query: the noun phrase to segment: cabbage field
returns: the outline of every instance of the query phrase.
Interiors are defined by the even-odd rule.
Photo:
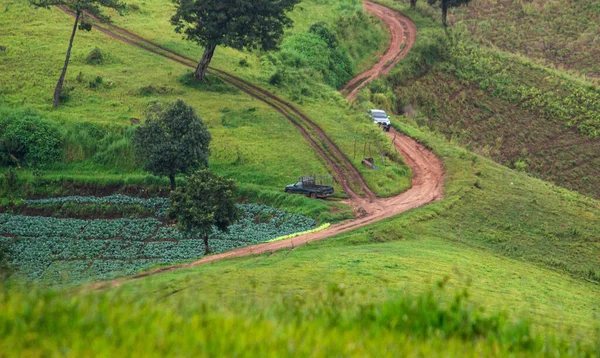
[[[30,280],[53,284],[71,284],[110,279],[120,276],[133,274],[154,265],[179,262],[203,257],[204,246],[201,239],[179,231],[173,224],[167,224],[162,218],[170,203],[165,199],[145,199],[114,196],[105,198],[83,197],[70,197],[27,201],[26,205],[49,205],[69,202],[81,205],[102,203],[108,205],[134,204],[157,209],[156,217],[140,219],[102,219],[90,220],[2,214],[0,218],[0,242],[9,247],[11,260],[17,271],[17,275]],[[301,215],[287,213],[268,206],[252,204],[239,204],[245,215],[225,233],[216,231],[209,239],[211,253],[224,252],[235,248],[271,240],[278,237],[316,228],[316,221]]]

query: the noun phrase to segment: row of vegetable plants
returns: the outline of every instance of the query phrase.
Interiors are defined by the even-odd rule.
[[[11,262],[17,270],[17,275],[24,279],[53,284],[74,284],[91,281],[111,279],[120,276],[129,275],[154,265],[173,263],[200,258],[204,253],[204,246],[200,237],[181,231],[174,225],[165,223],[157,218],[133,219],[100,219],[92,220],[1,214],[0,219],[0,243],[6,244],[10,250]],[[209,239],[209,246],[213,254],[252,244],[269,241],[275,238],[313,229],[316,224],[314,220],[299,214],[290,214],[265,205],[239,204],[244,213],[243,217],[226,232],[215,230]],[[31,201],[27,205],[61,204],[72,200],[81,204],[96,203],[103,199],[104,203],[127,205],[132,204],[160,209],[167,208],[169,204],[155,199],[143,199],[118,196],[111,199],[79,197],[60,198]]]

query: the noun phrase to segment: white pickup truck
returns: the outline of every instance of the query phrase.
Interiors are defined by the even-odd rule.
[[[389,125],[390,123],[390,118],[386,113],[385,111],[376,109],[372,109],[368,111],[367,112],[367,113],[374,122],[374,123],[382,125]]]

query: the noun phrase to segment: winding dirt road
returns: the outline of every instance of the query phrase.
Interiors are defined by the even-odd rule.
[[[444,173],[442,162],[431,152],[415,140],[393,129],[388,134],[394,145],[412,171],[413,175],[411,188],[398,196],[387,198],[377,198],[367,189],[364,195],[351,195],[346,202],[354,208],[361,208],[364,215],[358,218],[334,225],[325,230],[280,241],[249,246],[202,258],[192,263],[151,270],[126,279],[94,284],[91,288],[99,288],[113,286],[152,275],[200,265],[229,258],[259,254],[292,248],[311,242],[326,239],[428,204],[443,198]],[[365,9],[384,21],[391,34],[389,47],[372,68],[353,79],[342,90],[349,101],[354,98],[359,89],[379,76],[388,73],[391,68],[406,55],[415,42],[417,30],[413,22],[407,17],[395,11],[378,4],[365,0]],[[306,123],[311,129],[318,132],[319,137],[326,136],[318,127],[290,104],[259,88],[222,71],[212,69],[224,80],[252,96],[270,105],[294,123],[312,145],[311,135],[306,134]],[[108,35],[135,46],[142,48],[186,65],[195,65],[194,61],[169,50],[165,49],[123,29],[111,26],[112,30],[102,26],[97,28]],[[336,163],[326,162],[331,166],[339,165],[340,160],[348,160],[344,157],[335,159]],[[291,115],[300,116],[305,123],[295,123],[296,118]],[[320,154],[327,156],[322,149],[315,147]],[[343,187],[353,193],[347,182]],[[361,187],[365,184],[361,177],[361,181]],[[327,139],[335,149],[339,150]]]
[[[386,51],[372,68],[357,76],[345,85],[341,92],[346,95],[349,100],[354,99],[358,91],[367,84],[377,78],[388,73],[411,49],[416,39],[417,29],[414,23],[407,17],[396,11],[390,9],[382,5],[368,1],[364,1],[365,9],[379,18],[385,23],[388,28],[390,35],[390,42]]]

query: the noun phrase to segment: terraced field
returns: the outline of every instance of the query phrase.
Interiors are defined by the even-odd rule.
[[[106,219],[85,220],[81,219],[0,214],[0,242],[7,244],[13,256],[12,262],[19,271],[19,275],[29,280],[58,284],[73,284],[96,280],[104,280],[124,275],[131,275],[151,266],[180,262],[205,256],[203,240],[193,234],[180,232],[173,224],[164,219],[164,214],[170,203],[165,199],[141,199],[122,196],[100,198],[90,197],[77,197],[35,200],[29,200],[26,205],[33,207],[69,202],[84,205],[99,203],[116,206],[134,203],[156,209],[155,217],[136,219],[123,218],[110,220]],[[209,239],[209,246],[214,254],[296,233],[315,229],[315,221],[302,215],[291,214],[262,205],[241,204],[245,216],[225,233],[216,231]]]

